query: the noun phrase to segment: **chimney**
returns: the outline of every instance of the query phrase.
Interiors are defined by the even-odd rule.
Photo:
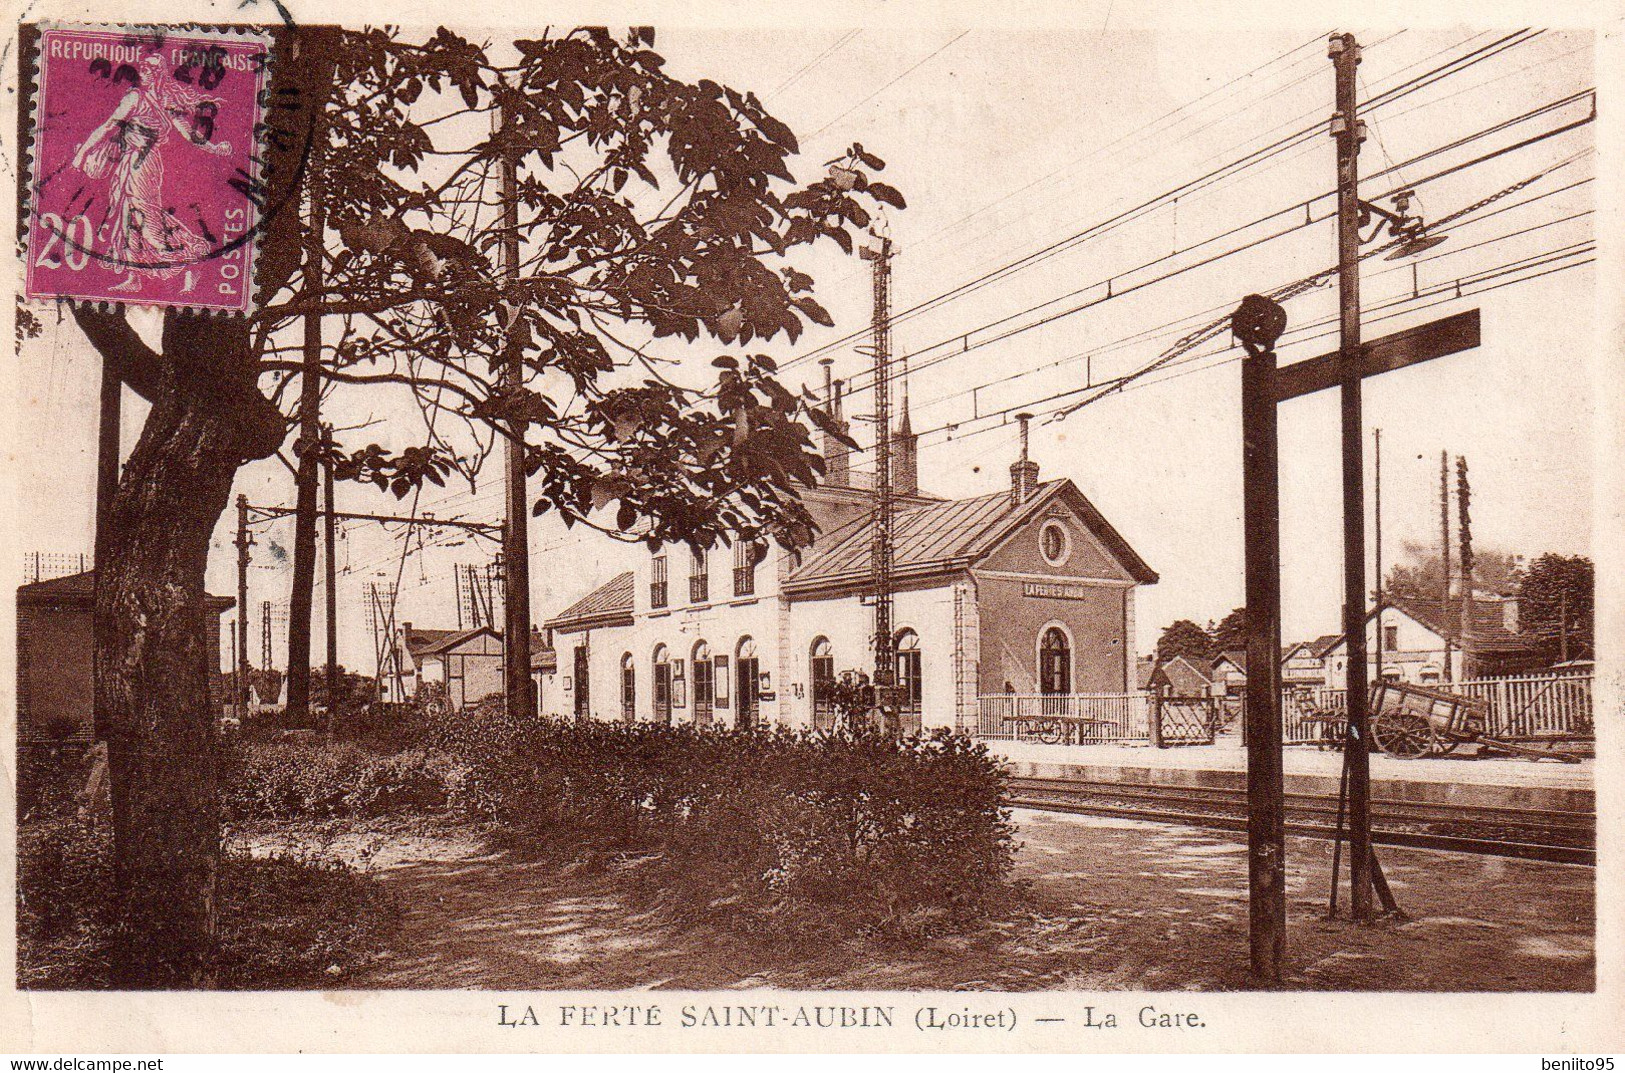
[[[825,462],[825,484],[847,488],[851,484],[849,448],[829,433],[823,433],[822,452]],[[826,411],[844,433],[848,427],[842,419],[842,381],[832,379],[831,367],[834,359],[824,358],[819,363],[824,367]]]
[[[1033,497],[1038,485],[1039,465],[1029,459],[1029,425],[1032,415],[1028,413],[1017,414],[1017,420],[1020,426],[1020,459],[1010,467],[1011,479],[1011,505],[1016,508]]]
[[[915,496],[918,492],[919,484],[918,480],[917,435],[913,432],[909,413],[907,388],[905,383],[903,394],[901,419],[895,436],[892,463],[893,491],[897,496]]]
[[[1502,599],[1502,610],[1503,626],[1508,632],[1515,633],[1519,632],[1520,615],[1519,600],[1517,596],[1507,596]]]

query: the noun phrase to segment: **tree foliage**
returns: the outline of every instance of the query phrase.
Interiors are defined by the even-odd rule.
[[[1212,641],[1211,656],[1216,658],[1221,652],[1246,650],[1246,608],[1237,606],[1216,624],[1209,626],[1208,631]]]
[[[1188,619],[1180,619],[1165,628],[1159,638],[1156,651],[1156,658],[1159,663],[1166,662],[1181,655],[1198,668],[1205,668],[1213,654],[1213,639],[1207,630]]]
[[[1589,658],[1594,656],[1594,567],[1590,558],[1546,553],[1535,560],[1523,575],[1518,590],[1520,631],[1538,640],[1547,659],[1554,662],[1565,659]]]
[[[1384,594],[1388,598],[1438,600],[1443,588],[1443,560],[1437,549],[1415,541],[1405,541],[1400,560],[1389,568],[1383,581]],[[1497,595],[1509,595],[1517,591],[1520,559],[1516,555],[1486,548],[1474,551],[1473,584],[1475,590]],[[1453,582],[1459,591],[1459,565],[1453,553],[1451,565]]]

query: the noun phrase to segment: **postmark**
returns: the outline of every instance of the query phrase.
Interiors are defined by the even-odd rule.
[[[243,314],[252,308],[255,237],[266,206],[264,166],[270,37],[246,31],[123,27],[42,29],[37,58],[25,297],[148,306]]]

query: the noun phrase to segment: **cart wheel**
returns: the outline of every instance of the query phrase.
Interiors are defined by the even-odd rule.
[[[1041,724],[1037,736],[1042,743],[1049,744],[1056,744],[1061,741],[1063,734],[1063,726],[1057,722],[1050,721]]]
[[[1384,752],[1399,759],[1410,759],[1424,756],[1435,750],[1436,740],[1432,727],[1426,718],[1405,712],[1389,710],[1377,713],[1371,725],[1371,731],[1374,742]]]

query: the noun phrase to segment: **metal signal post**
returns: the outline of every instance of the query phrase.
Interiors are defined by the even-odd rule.
[[[874,609],[874,636],[876,701],[888,722],[897,708],[894,640],[892,631],[893,591],[893,521],[894,509],[891,464],[890,381],[890,260],[893,254],[890,238],[880,237],[878,247],[864,249],[861,256],[873,262],[872,358],[874,365],[875,420],[876,438],[874,486],[874,516],[871,539],[871,593]]]

